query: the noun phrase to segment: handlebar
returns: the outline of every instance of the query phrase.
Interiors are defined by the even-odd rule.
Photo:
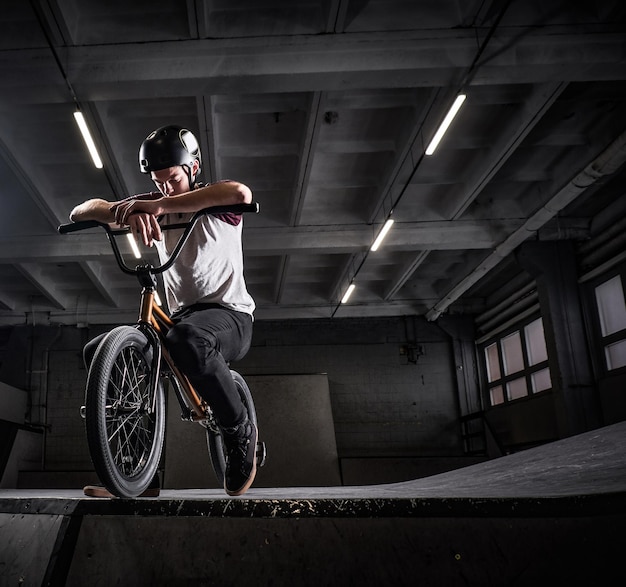
[[[81,221],[64,224],[60,225],[56,230],[61,234],[67,234],[73,232],[79,231],[99,226],[111,230],[109,225],[101,223],[97,221],[90,220],[88,221]],[[126,229],[124,230],[127,232],[129,231]]]
[[[259,205],[256,201],[249,204],[235,204],[209,207],[195,212],[188,222],[162,225],[160,230],[185,229],[167,261],[158,267],[154,267],[148,264],[140,265],[132,269],[125,262],[122,256],[117,242],[114,237],[119,235],[130,234],[129,228],[113,229],[109,224],[91,220],[79,221],[60,225],[57,230],[61,234],[67,234],[97,227],[104,229],[106,233],[118,265],[123,272],[130,275],[138,275],[142,272],[147,272],[153,275],[159,274],[170,268],[175,261],[188,238],[193,228],[200,217],[207,214],[218,214],[233,213],[238,214],[259,212]]]

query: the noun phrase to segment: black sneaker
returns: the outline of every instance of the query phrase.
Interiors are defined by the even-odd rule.
[[[257,428],[248,418],[234,428],[227,428],[222,431],[227,458],[227,464],[225,473],[224,488],[227,494],[233,496],[239,496],[246,492],[253,483],[256,473],[256,448],[258,436]]]

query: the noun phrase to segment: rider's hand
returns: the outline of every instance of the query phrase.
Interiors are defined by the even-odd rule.
[[[114,215],[117,223],[122,226],[127,225],[131,228],[131,232],[147,246],[152,246],[153,240],[162,240],[161,228],[156,218],[164,212],[159,200],[153,200],[129,199],[111,205],[110,210]]]
[[[140,240],[147,246],[152,246],[154,240],[162,241],[162,234],[161,229],[156,217],[152,214],[141,212],[131,214],[128,218],[126,222],[129,226],[133,235]]]
[[[165,212],[160,200],[127,199],[110,205],[110,211],[114,214],[116,222],[121,225],[125,225],[130,224],[129,219],[131,215],[139,213],[145,213],[157,217],[161,215]]]

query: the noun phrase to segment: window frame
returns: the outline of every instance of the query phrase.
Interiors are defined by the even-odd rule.
[[[587,289],[586,296],[587,300],[586,307],[588,316],[591,322],[591,329],[593,341],[591,345],[591,352],[597,375],[603,377],[626,374],[626,365],[612,369],[608,368],[605,350],[607,346],[622,341],[626,341],[626,327],[620,330],[604,336],[602,332],[600,312],[597,301],[596,288],[618,276],[621,280],[622,290],[626,304],[626,264],[621,264],[585,283]]]
[[[477,345],[483,380],[482,386],[487,408],[494,408],[512,404],[518,402],[525,401],[542,394],[551,393],[554,387],[553,375],[550,369],[550,357],[546,340],[546,359],[530,366],[530,356],[526,336],[526,327],[540,318],[544,326],[544,320],[540,313],[534,313],[517,322],[506,329],[498,332]],[[502,341],[517,332],[520,338],[523,366],[522,370],[506,375],[503,352]],[[495,344],[496,345],[500,377],[489,382],[486,349]],[[534,392],[532,375],[548,368],[551,384],[549,388]],[[511,399],[507,386],[510,382],[524,378],[526,386],[526,394],[522,396]],[[492,403],[492,389],[502,386],[503,402]],[[544,342],[546,337],[544,328]]]

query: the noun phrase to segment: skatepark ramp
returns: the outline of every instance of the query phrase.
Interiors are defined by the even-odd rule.
[[[252,488],[244,497],[230,498],[218,490],[163,490],[159,499],[86,499],[79,490],[0,490],[0,584],[5,585],[217,585],[221,586],[310,585],[506,585],[609,585],[609,577],[623,577],[623,538],[626,528],[626,423],[622,423],[440,475],[408,482],[374,486],[330,487]]]

